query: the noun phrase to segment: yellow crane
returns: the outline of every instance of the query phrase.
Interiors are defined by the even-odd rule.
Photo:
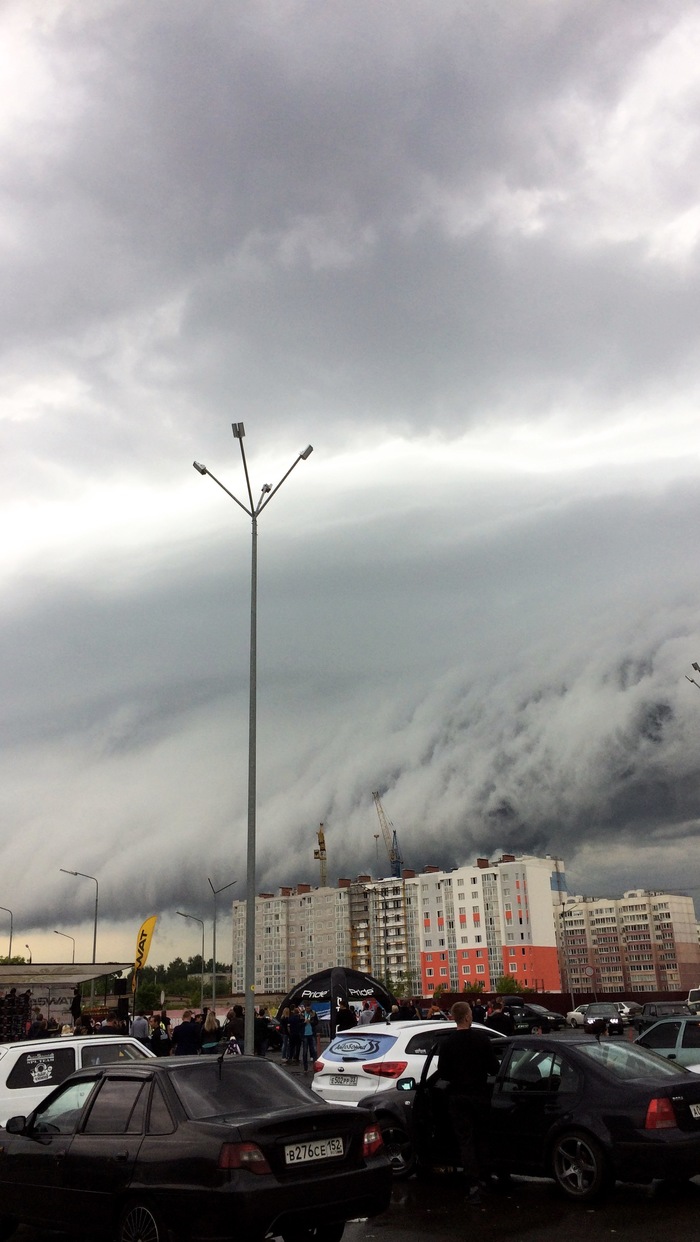
[[[322,822],[317,833],[318,847],[314,851],[314,859],[320,863],[320,887],[323,888],[327,887],[327,858],[325,842],[324,824]]]
[[[398,843],[396,832],[386,815],[378,792],[373,792],[372,796],[374,800],[391,868],[391,876],[401,877],[403,862]]]

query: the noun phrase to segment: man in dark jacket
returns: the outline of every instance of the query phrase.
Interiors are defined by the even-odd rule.
[[[498,1072],[499,1063],[490,1038],[484,1031],[472,1029],[472,1008],[467,1002],[457,1002],[452,1006],[451,1015],[457,1028],[441,1042],[438,1060],[438,1077],[448,1082],[448,1111],[453,1130],[459,1146],[460,1156],[467,1188],[467,1203],[477,1205],[481,1203],[479,1179],[488,1176],[489,1075]]]
[[[170,1049],[170,1055],[195,1055],[199,1053],[201,1028],[199,1024],[194,1020],[191,1010],[184,1010],[181,1024],[173,1028]]]
[[[485,1022],[487,1026],[498,1031],[507,1036],[513,1035],[515,1028],[515,1023],[512,1015],[509,1010],[505,1006],[503,1001],[499,996],[494,1001],[492,1011]]]

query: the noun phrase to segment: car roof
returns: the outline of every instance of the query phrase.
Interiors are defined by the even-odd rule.
[[[700,1024],[700,1015],[695,1015],[680,1013],[675,1014],[669,1014],[658,1019],[652,1026],[663,1026],[672,1022],[686,1024]],[[647,1029],[653,1029],[651,1027]]]
[[[100,1044],[130,1043],[138,1045],[148,1052],[150,1051],[141,1041],[130,1035],[105,1035],[98,1033],[90,1035],[79,1035],[63,1036],[59,1035],[28,1038],[0,1043],[0,1057],[13,1049],[34,1048],[38,1046],[55,1047],[64,1047],[94,1041]]]

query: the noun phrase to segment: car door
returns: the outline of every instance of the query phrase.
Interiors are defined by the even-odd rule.
[[[151,1075],[122,1077],[116,1072],[101,1077],[100,1084],[73,1137],[64,1159],[63,1183],[66,1199],[72,1202],[73,1219],[89,1220],[96,1230],[109,1230],[114,1214],[114,1204],[131,1182],[134,1167],[143,1139],[151,1082]]]
[[[552,1128],[569,1109],[582,1090],[581,1074],[569,1061],[563,1050],[557,1049],[514,1047],[497,1078],[491,1100],[491,1145],[495,1163],[505,1169],[524,1172],[540,1170],[544,1167],[547,1138]]]
[[[641,1045],[671,1060],[677,1060],[677,1045],[681,1027],[681,1021],[666,1019],[649,1028],[646,1032],[638,1041]]]
[[[686,1067],[697,1066],[700,1062],[700,1022],[694,1021],[687,1021],[683,1024],[678,1057],[678,1061]]]
[[[83,1081],[73,1081],[56,1090],[51,1096],[40,1104],[21,1133],[8,1133],[0,1149],[0,1196],[5,1216],[16,1215],[22,1222],[51,1226],[58,1229],[70,1227],[72,1220],[71,1194],[66,1194],[64,1178],[66,1157],[85,1108],[96,1086],[94,1079]]]

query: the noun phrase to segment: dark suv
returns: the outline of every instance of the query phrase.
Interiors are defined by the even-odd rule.
[[[691,1011],[686,1003],[680,1002],[650,1002],[643,1005],[641,1012],[632,1022],[640,1034],[660,1019],[675,1016],[689,1015]]]
[[[506,1000],[506,1004],[508,1011],[515,1021],[515,1034],[546,1034],[566,1028],[566,1021],[564,1015],[549,1010],[538,1004],[525,1002],[513,1003]]]

